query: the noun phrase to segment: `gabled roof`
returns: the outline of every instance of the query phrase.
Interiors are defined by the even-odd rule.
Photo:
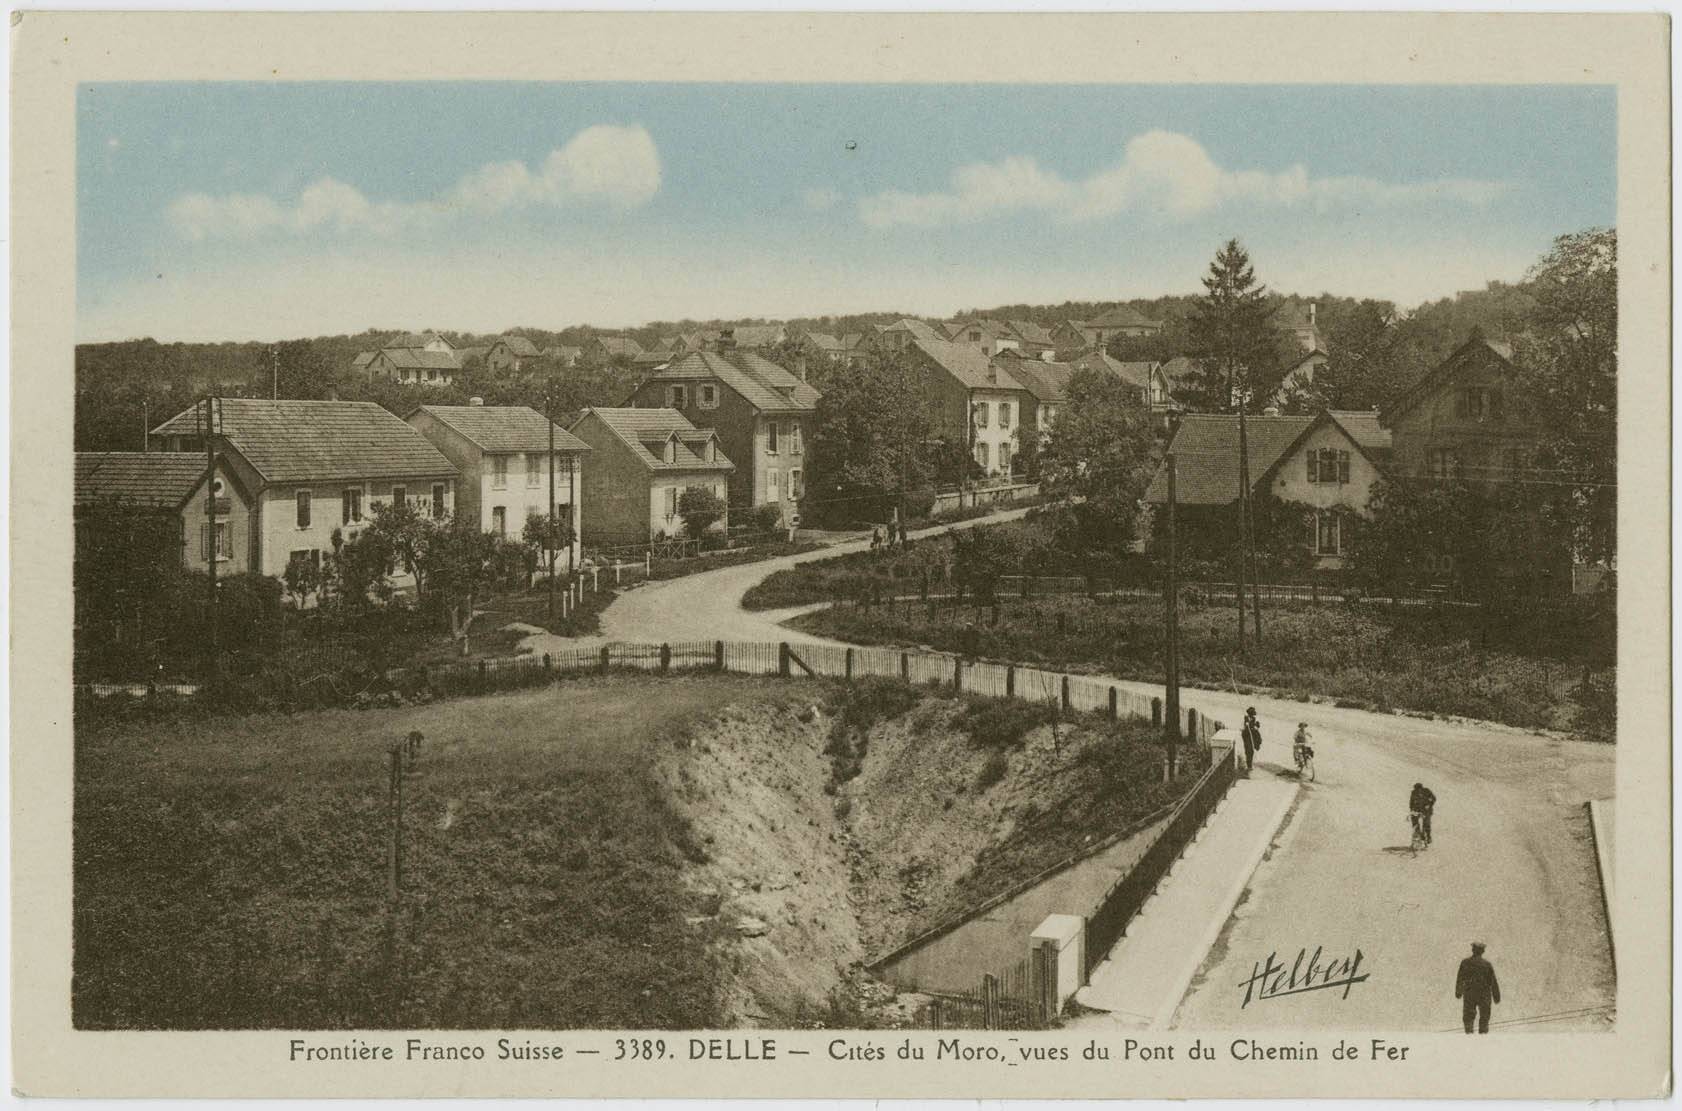
[[[843,348],[849,350],[856,349],[863,343],[866,338],[866,333],[860,332],[849,332],[840,337],[840,343]]]
[[[1080,369],[1088,369],[1113,376],[1130,385],[1142,390],[1150,390],[1152,374],[1157,365],[1149,361],[1121,361],[1100,350],[1093,350],[1070,360],[1070,365]]]
[[[1180,505],[1220,506],[1232,504],[1237,498],[1239,429],[1236,414],[1189,414],[1184,417],[1167,451],[1176,457],[1176,498]],[[1247,416],[1245,425],[1247,453],[1252,489],[1263,488],[1279,465],[1292,456],[1300,442],[1319,426],[1333,426],[1370,462],[1378,463],[1366,446],[1333,412],[1323,411],[1317,415]],[[1166,471],[1159,468],[1146,492],[1145,501],[1160,504],[1167,501]]]
[[[1162,327],[1164,322],[1149,318],[1142,313],[1126,305],[1119,305],[1086,322],[1085,326],[1097,328],[1140,327]]]
[[[985,337],[1017,339],[1017,335],[1009,325],[1002,321],[989,318],[977,318],[946,325],[954,341],[966,331],[980,330]]]
[[[586,409],[572,428],[577,428],[592,415],[629,450],[633,457],[651,471],[707,471],[730,472],[736,468],[716,446],[714,461],[708,462],[701,453],[707,440],[717,438],[713,432],[696,428],[679,411],[668,408],[592,408]],[[677,463],[666,463],[663,444],[674,434],[678,437]]]
[[[182,506],[200,483],[207,469],[206,455],[196,452],[77,452],[75,456],[74,504],[81,507],[114,498],[140,508],[172,510]]]
[[[1487,360],[1492,357],[1498,361],[1504,371],[1512,371],[1512,346],[1491,340],[1475,328],[1473,334],[1425,376],[1385,404],[1380,411],[1380,420],[1386,425],[1391,424],[1396,418],[1415,407],[1442,386],[1455,375],[1475,362]]]
[[[574,360],[582,355],[582,349],[576,346],[566,345],[556,345],[545,349],[542,353],[543,356],[563,360]]]
[[[1330,414],[1347,433],[1373,458],[1380,462],[1387,460],[1392,452],[1392,433],[1380,423],[1378,412],[1370,411],[1330,410]]]
[[[1196,362],[1191,357],[1184,355],[1178,355],[1161,364],[1157,369],[1167,380],[1171,388],[1184,379],[1185,376],[1196,370]]]
[[[438,369],[454,371],[460,368],[457,351],[431,351],[416,347],[388,347],[381,352],[399,369]]]
[[[631,356],[632,364],[660,367],[672,359],[678,357],[679,353],[668,350],[641,351]]]
[[[912,318],[903,318],[888,325],[880,327],[879,331],[883,333],[897,331],[909,332],[914,339],[942,342],[947,341],[947,335],[941,330],[923,321]]]
[[[531,452],[543,453],[549,450],[549,424],[541,413],[527,406],[445,405],[422,404],[410,412],[425,412],[489,453]],[[558,452],[588,451],[590,447],[557,424],[554,428],[554,450]]]
[[[830,334],[812,331],[805,332],[805,340],[823,352],[843,350],[842,342]]]
[[[779,413],[813,411],[821,393],[787,370],[750,351],[733,349],[725,351],[696,351],[677,357],[670,364],[651,375],[648,381],[669,382],[717,378],[760,411]]]
[[[363,368],[373,361],[379,352],[369,351],[358,353],[353,362],[353,367],[358,368]]]
[[[1075,368],[1068,364],[1032,359],[1013,359],[1009,365],[1009,374],[1041,403],[1057,403],[1065,400],[1069,383],[1075,372]]]
[[[540,353],[533,343],[525,335],[511,334],[500,337],[500,342],[504,343],[515,356],[523,358],[533,358],[538,357]]]
[[[967,389],[1021,390],[1025,389],[1000,362],[981,352],[978,348],[934,338],[916,337],[913,345]],[[1011,360],[1012,365],[1022,360]]]
[[[454,347],[448,340],[435,331],[424,333],[405,333],[395,337],[386,343],[385,347],[414,348],[421,348],[430,343],[442,340],[448,347]]]
[[[592,336],[610,356],[617,355],[634,355],[642,352],[642,347],[636,340],[629,337],[605,335]]]
[[[1054,341],[1050,331],[1040,324],[1031,321],[1011,320],[1009,326],[1023,342],[1044,345],[1053,345]]]
[[[458,470],[412,426],[374,402],[283,400],[227,398],[221,400],[221,437],[268,483],[447,475],[455,476]],[[199,436],[197,407],[186,410],[153,429],[153,435]]]

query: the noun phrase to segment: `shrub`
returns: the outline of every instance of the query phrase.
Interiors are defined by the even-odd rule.
[[[989,699],[975,698],[968,703],[953,722],[956,727],[969,735],[973,742],[984,747],[995,748],[1019,747],[1034,728],[1052,721],[1058,711],[1049,705],[1015,699]]]
[[[988,756],[978,776],[977,783],[978,790],[984,791],[1002,781],[1007,775],[1009,768],[1008,759],[1002,751],[995,751]]]
[[[750,513],[750,520],[756,531],[764,533],[774,532],[782,527],[782,507],[778,504],[772,503],[757,507]]]

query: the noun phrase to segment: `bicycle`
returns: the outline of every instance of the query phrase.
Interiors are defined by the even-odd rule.
[[[1311,781],[1315,779],[1314,751],[1311,746],[1304,744],[1298,744],[1293,747],[1293,753],[1298,774],[1300,780]]]
[[[1410,851],[1416,854],[1429,846],[1430,840],[1424,831],[1423,813],[1419,811],[1410,811],[1409,818],[1411,829]]]

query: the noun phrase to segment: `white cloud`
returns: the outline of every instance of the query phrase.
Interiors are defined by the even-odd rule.
[[[647,203],[659,190],[662,178],[661,160],[651,135],[641,126],[596,125],[585,129],[548,155],[538,173],[519,161],[489,163],[470,172],[437,198],[418,202],[372,201],[354,186],[327,176],[316,180],[288,202],[263,194],[184,194],[169,205],[166,216],[179,235],[191,241],[258,238],[266,235],[359,232],[391,236],[467,213],[486,214],[534,206],[564,207],[576,204],[599,204],[628,209]]]
[[[890,190],[859,200],[859,215],[868,224],[880,227],[897,225],[934,226],[976,221],[1011,212],[1039,212],[1072,221],[1095,219],[1133,210],[1157,212],[1171,218],[1185,219],[1231,203],[1318,208],[1403,205],[1436,202],[1481,206],[1499,197],[1508,188],[1503,183],[1463,179],[1397,184],[1359,176],[1314,177],[1300,164],[1278,173],[1261,170],[1232,170],[1221,167],[1197,141],[1183,134],[1154,130],[1129,140],[1119,163],[1081,180],[1070,180],[1023,155],[960,167],[953,172],[951,190],[923,194]]]

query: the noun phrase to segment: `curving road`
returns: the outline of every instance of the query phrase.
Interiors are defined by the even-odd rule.
[[[1266,740],[1256,774],[1287,775],[1295,722],[1307,721],[1316,743],[1318,779],[1306,788],[1179,1008],[1174,1023],[1182,1027],[1454,1029],[1460,1010],[1452,995],[1455,968],[1472,940],[1486,941],[1504,993],[1493,1019],[1511,1031],[1607,1028],[1615,992],[1604,917],[1583,803],[1613,796],[1613,747],[1532,734],[1493,724],[1428,720],[1214,691],[1187,690],[1186,703],[1229,723],[1242,720],[1244,706],[1257,707]],[[777,569],[869,547],[865,539],[813,552],[651,584],[625,592],[604,614],[604,636],[591,641],[818,640],[777,625],[795,611],[749,613],[739,606],[745,590]],[[1349,989],[1306,992],[1241,1006],[1244,980],[1273,952],[1289,967],[1300,948],[1341,957],[1360,949],[1368,980]],[[1438,795],[1435,845],[1417,857],[1409,853],[1405,800],[1417,780]],[[535,651],[586,644],[543,635],[527,642]],[[1020,516],[1019,511],[915,534],[920,536]],[[1160,688],[1123,681],[1120,686],[1147,692]]]

